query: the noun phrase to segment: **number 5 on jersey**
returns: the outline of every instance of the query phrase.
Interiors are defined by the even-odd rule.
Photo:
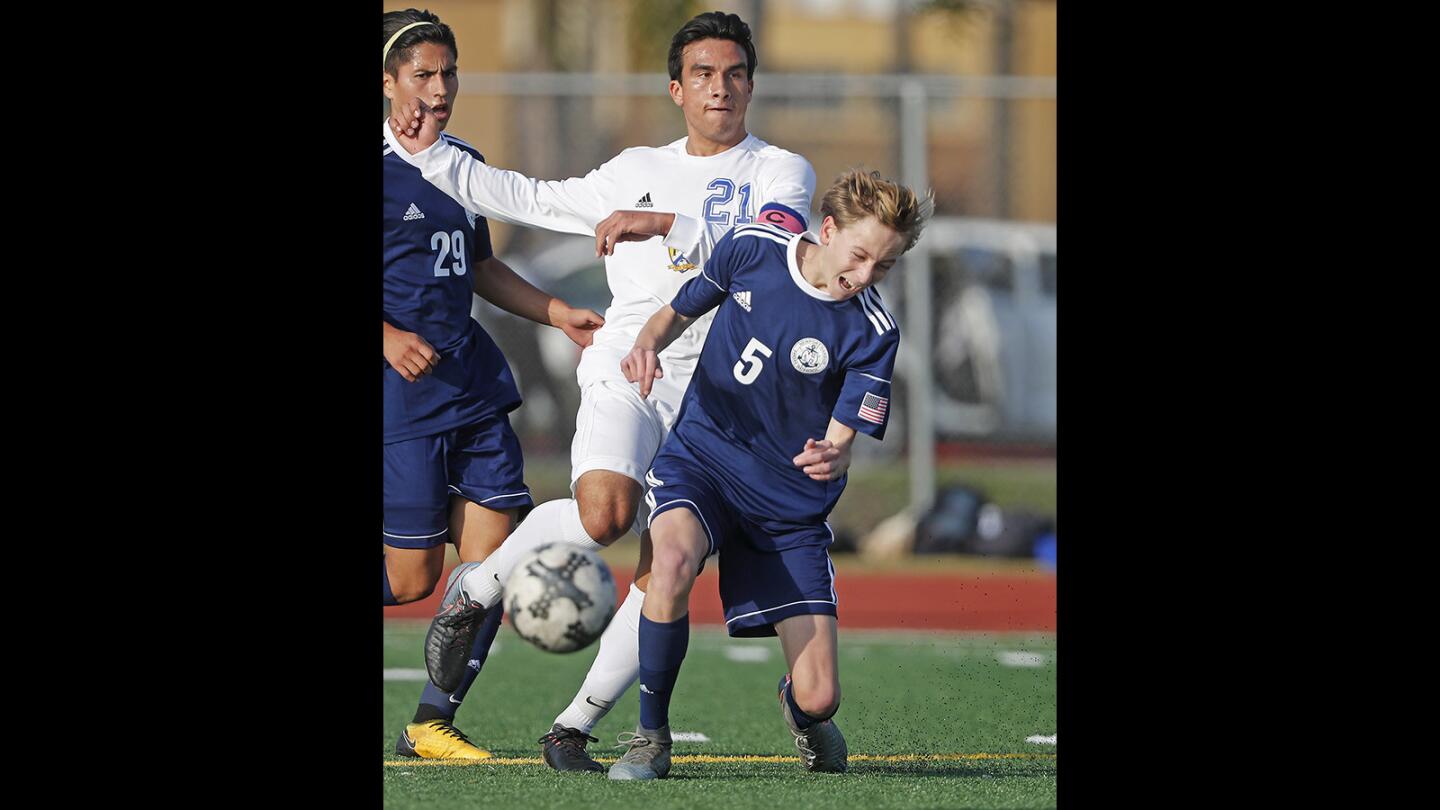
[[[442,231],[435,232],[431,239],[431,250],[439,250],[434,266],[434,276],[439,277],[451,276],[452,268],[454,275],[460,276],[466,273],[463,232],[456,230],[453,234]],[[444,266],[445,261],[453,250],[455,261],[452,266]]]
[[[773,356],[773,351],[755,338],[751,338],[741,354],[733,370],[734,376],[740,383],[748,385],[753,383],[763,369],[763,361],[757,354],[767,358]]]

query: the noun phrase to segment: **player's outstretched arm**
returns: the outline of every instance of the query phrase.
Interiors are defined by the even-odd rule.
[[[392,105],[390,125],[397,139],[408,153],[413,154],[429,147],[438,141],[440,132],[438,121],[430,112],[430,108],[421,99],[415,98],[403,104]]]
[[[439,364],[440,356],[428,342],[418,334],[400,329],[382,320],[384,332],[383,353],[386,360],[405,380],[412,383],[433,370]]]
[[[695,319],[681,315],[667,304],[654,314],[642,328],[631,351],[621,361],[621,370],[629,382],[639,382],[642,398],[648,397],[655,379],[663,378],[663,372],[658,359],[658,353],[675,341]]]
[[[574,343],[583,348],[592,344],[594,331],[605,324],[604,318],[593,310],[573,307],[561,299],[550,295],[536,288],[497,257],[491,256],[482,261],[474,277],[474,291],[486,300],[506,311],[541,324],[553,326],[562,330]]]
[[[832,418],[828,427],[825,438],[818,442],[812,438],[807,440],[804,450],[792,459],[794,465],[812,479],[819,481],[830,481],[837,480],[846,474],[851,462],[851,446],[858,431]]]
[[[677,214],[665,212],[651,212],[631,210],[617,210],[598,223],[595,229],[597,257],[612,255],[618,242],[635,241],[644,241],[657,236],[664,237],[670,232]]]
[[[609,213],[611,207],[605,202],[611,179],[603,166],[584,177],[555,181],[535,180],[517,172],[492,167],[439,136],[438,127],[427,106],[417,98],[393,108],[389,125],[390,133],[402,148],[395,151],[402,159],[418,168],[425,179],[472,213],[509,223],[566,233],[593,235],[595,225]]]

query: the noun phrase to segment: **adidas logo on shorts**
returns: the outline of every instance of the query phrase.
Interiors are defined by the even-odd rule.
[[[653,203],[651,199],[651,195],[648,191],[644,196],[639,199],[636,204],[636,208],[653,208]]]
[[[748,312],[752,312],[751,301],[751,291],[746,290],[734,293],[732,296],[736,302]]]

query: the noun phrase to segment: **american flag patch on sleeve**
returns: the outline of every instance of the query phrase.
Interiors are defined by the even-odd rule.
[[[889,399],[872,393],[866,393],[857,413],[859,417],[875,424],[884,424]]]

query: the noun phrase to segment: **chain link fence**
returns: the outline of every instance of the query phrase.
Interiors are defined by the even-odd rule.
[[[879,289],[905,335],[888,441],[858,443],[857,454],[907,457],[913,505],[924,508],[934,488],[934,446],[949,441],[1053,443],[1055,436],[1055,160],[1056,81],[1053,77],[787,74],[758,73],[747,128],[762,139],[805,156],[817,171],[817,195],[840,173],[857,165],[936,193],[936,221]],[[543,179],[581,176],[631,145],[661,145],[685,136],[684,118],[667,94],[664,74],[464,73],[451,132],[478,147],[491,163]],[[511,317],[478,302],[474,313],[496,337],[520,380],[527,404],[513,417],[528,453],[567,453],[578,402],[573,373],[579,353],[560,334]],[[497,254],[535,283],[578,304],[603,310],[610,297],[591,240],[492,223]]]

